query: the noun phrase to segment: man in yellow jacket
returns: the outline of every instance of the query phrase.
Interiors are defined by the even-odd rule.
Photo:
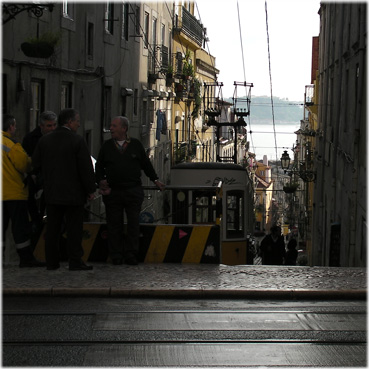
[[[40,267],[45,266],[45,263],[39,262],[34,258],[30,243],[30,225],[27,206],[28,190],[25,184],[25,178],[26,174],[31,168],[31,160],[20,144],[16,142],[13,138],[16,128],[16,121],[14,116],[7,114],[3,116],[2,139],[2,191],[3,245],[5,245],[5,236],[10,220],[12,224],[12,232],[17,251],[20,258],[20,262],[19,267]]]

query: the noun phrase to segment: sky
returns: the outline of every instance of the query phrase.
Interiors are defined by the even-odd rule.
[[[288,99],[292,101],[303,101],[305,86],[311,83],[312,37],[319,35],[319,0],[267,0],[267,7],[271,78],[270,82],[265,0],[197,0],[197,8],[195,8],[195,15],[207,30],[207,36],[209,40],[205,48],[216,60],[215,67],[219,69],[218,82],[223,82],[222,92],[223,98],[232,97],[234,93],[234,81],[252,83],[251,94],[255,96],[274,96]],[[242,48],[241,46],[240,27],[242,38]]]

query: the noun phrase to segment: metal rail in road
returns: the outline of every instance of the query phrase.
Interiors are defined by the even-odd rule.
[[[243,301],[237,300],[224,302],[177,300],[173,301],[143,299],[41,298],[27,299],[6,297],[4,302],[3,321],[3,366],[70,366],[173,367],[234,367],[257,366],[271,367],[275,366],[290,367],[310,366],[315,367],[366,367],[366,302],[310,301],[291,302],[261,301]]]

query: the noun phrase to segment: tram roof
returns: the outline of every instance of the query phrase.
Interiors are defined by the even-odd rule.
[[[181,163],[176,165],[171,168],[174,169],[188,169],[209,170],[233,170],[246,171],[246,169],[240,165],[233,163],[211,162],[187,162],[185,163]]]

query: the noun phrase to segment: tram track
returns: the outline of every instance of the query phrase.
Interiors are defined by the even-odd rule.
[[[278,359],[278,365],[290,366],[327,364],[337,366],[363,362],[366,351],[366,304],[362,302],[323,302],[243,301],[188,300],[112,299],[28,299],[5,299],[3,314],[3,364],[11,366],[99,366],[144,366],[171,367],[190,366],[210,367],[221,366],[243,367],[247,365],[266,366]]]
[[[177,344],[217,344],[221,343],[250,344],[258,344],[262,343],[273,344],[287,343],[296,344],[300,343],[321,344],[345,344],[366,345],[367,341],[364,338],[360,339],[347,341],[337,340],[309,339],[263,339],[246,339],[242,340],[238,339],[231,339],[227,340],[223,339],[213,340],[205,339],[197,340],[175,340],[171,339],[165,340],[159,340],[155,339],[151,340],[81,340],[61,341],[57,340],[53,341],[47,340],[17,341],[2,341],[3,346],[23,346],[21,347],[30,346],[57,346],[62,345],[66,346],[87,345],[89,346],[94,345],[106,345],[139,344]]]
[[[231,324],[214,323],[213,329],[198,329],[194,328],[180,329],[169,323],[167,328],[155,329],[142,328],[142,326],[134,327],[130,325],[122,327],[118,321],[114,327],[106,327],[99,325],[99,319],[110,319],[112,314],[89,314],[55,313],[51,314],[35,313],[29,314],[12,312],[3,315],[4,330],[3,345],[67,345],[92,344],[90,345],[111,344],[165,344],[169,343],[182,344],[201,343],[205,344],[218,343],[292,343],[337,344],[345,343],[356,344],[366,344],[366,338],[365,325],[360,329],[339,330],[319,327],[310,328],[305,325],[301,328],[289,329],[281,327],[274,329],[254,325],[249,329],[232,328]],[[350,315],[353,322],[357,326],[356,317],[361,321],[365,318],[363,313],[355,312]],[[20,331],[22,336],[17,333],[17,324],[29,326],[29,332]],[[145,312],[130,312],[138,321],[140,316],[145,318]],[[128,312],[122,314],[113,313],[113,319],[117,316],[127,317]],[[151,317],[164,312],[150,312]],[[236,312],[233,317],[237,324],[237,316],[241,312]],[[73,328],[78,326],[85,327],[83,331]],[[59,336],[56,337],[54,332],[57,326]],[[345,317],[345,313],[341,313],[341,320]],[[221,316],[228,317],[230,312]],[[42,327],[37,334],[37,328]],[[275,327],[277,323],[270,323]],[[221,330],[218,325],[222,324]],[[169,312],[165,312],[166,317]]]

